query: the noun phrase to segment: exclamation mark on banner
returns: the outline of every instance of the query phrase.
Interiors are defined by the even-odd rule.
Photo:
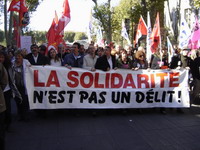
[[[178,91],[178,100],[179,98],[178,102],[181,103],[181,91]]]

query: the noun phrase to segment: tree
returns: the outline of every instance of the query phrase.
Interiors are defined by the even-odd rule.
[[[15,12],[10,12],[8,15],[7,6],[7,0],[4,0],[4,5],[3,4],[4,10],[4,31],[5,35],[4,33],[6,39],[6,43],[7,45],[11,45],[12,34],[13,22],[13,15],[19,15]],[[32,13],[34,10],[35,12],[38,6],[43,0],[26,0],[27,7],[29,8],[29,13]],[[3,0],[0,0],[1,3]],[[7,20],[9,20],[9,24],[8,22]]]
[[[140,8],[139,4],[139,0],[133,1],[135,0],[129,1],[131,0],[121,0],[118,6],[115,7],[112,16],[112,20],[113,36],[113,40],[117,42],[117,43],[122,42],[123,44],[123,38],[121,36],[122,25],[122,21],[124,21],[126,19],[130,20],[130,24],[128,25],[130,28],[129,36],[131,41],[133,41],[134,33],[134,27],[137,22],[138,22],[140,15],[140,11],[139,13]]]
[[[112,29],[111,18],[111,14],[110,1],[112,0],[108,0],[108,2],[100,5],[98,5],[97,0],[93,0],[93,1],[95,4],[93,16],[95,18],[99,21],[99,27],[100,25],[103,29],[104,33],[105,33],[107,42],[110,43],[112,40]]]
[[[66,41],[70,42],[70,43],[74,41],[75,33],[76,32],[65,32],[64,35],[64,41]]]
[[[198,0],[194,0],[194,5],[196,8],[200,8],[200,1]]]
[[[86,34],[82,32],[76,32],[74,39],[74,42],[76,40],[80,40],[87,39]]]
[[[2,43],[4,40],[4,33],[1,29],[0,31],[0,42]]]
[[[156,13],[159,12],[160,16],[160,23],[161,27],[163,27],[164,9],[164,0],[121,0],[118,6],[115,7],[112,16],[112,24],[113,36],[113,40],[117,42],[118,43],[122,40],[121,33],[122,25],[122,21],[125,19],[129,19],[130,21],[130,30],[129,35],[130,39],[132,42],[133,44],[133,39],[134,39],[137,26],[140,16],[141,14],[146,22],[147,15],[147,11],[149,11],[151,16],[151,23],[154,24],[156,16]]]

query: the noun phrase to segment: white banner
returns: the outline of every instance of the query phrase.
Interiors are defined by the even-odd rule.
[[[83,69],[75,68],[71,70],[64,67],[42,66],[32,66],[26,70],[26,83],[30,106],[30,109],[46,109],[81,108],[93,109],[112,108],[141,108],[164,107],[190,107],[188,80],[188,70],[153,70],[149,71],[145,70],[140,70],[136,71],[121,69],[104,72],[99,70],[95,72],[89,72]]]
[[[30,36],[22,36],[20,37],[21,39],[20,38],[21,44],[21,49],[25,49],[23,48],[27,49],[27,53],[31,53],[31,49],[30,48],[32,44],[32,37]]]

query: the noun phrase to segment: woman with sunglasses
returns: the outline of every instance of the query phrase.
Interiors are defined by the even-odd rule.
[[[135,54],[135,59],[132,66],[132,70],[145,69],[149,68],[148,67],[148,64],[146,60],[146,54],[142,51],[137,51]]]

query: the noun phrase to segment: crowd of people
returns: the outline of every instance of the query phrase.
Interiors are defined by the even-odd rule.
[[[19,119],[19,121],[29,121],[29,103],[26,89],[25,74],[26,68],[32,65],[39,65],[43,66],[45,65],[58,66],[63,66],[69,69],[76,67],[85,69],[89,71],[95,71],[99,69],[104,71],[108,71],[114,69],[130,69],[134,71],[140,69],[178,69],[182,68],[189,69],[190,75],[189,81],[191,90],[193,94],[193,103],[200,104],[199,98],[200,88],[200,57],[198,50],[182,49],[175,49],[175,53],[171,59],[170,64],[168,61],[168,56],[167,49],[158,50],[155,54],[152,55],[150,63],[146,60],[146,50],[142,47],[135,48],[128,46],[125,48],[121,46],[109,45],[104,47],[100,47],[91,42],[86,50],[80,43],[76,42],[71,46],[67,47],[60,45],[57,47],[51,45],[47,49],[47,46],[34,44],[30,47],[31,51],[29,54],[26,49],[22,49],[18,50],[13,48],[0,45],[0,118],[0,143],[3,147],[0,147],[3,150],[4,140],[5,131],[9,129],[12,120],[11,109],[11,100],[14,99],[16,103]],[[45,115],[45,110],[38,110],[40,109],[34,111],[40,116]],[[165,108],[160,108],[160,113],[165,114],[166,113]],[[177,109],[177,112],[183,113],[182,109]]]

